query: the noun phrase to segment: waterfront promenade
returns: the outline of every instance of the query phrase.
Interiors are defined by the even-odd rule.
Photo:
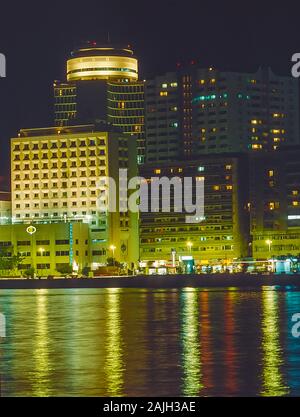
[[[205,287],[209,288],[218,287],[230,287],[247,288],[267,286],[294,286],[300,288],[300,274],[286,275],[287,274],[277,275],[273,274],[265,275],[227,274],[210,274],[208,275],[171,275],[133,276],[90,278],[78,278],[32,279],[4,278],[0,278],[0,289],[27,289],[88,288],[166,288]]]

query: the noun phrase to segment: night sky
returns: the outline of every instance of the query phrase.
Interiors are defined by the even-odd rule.
[[[294,7],[290,7],[288,2],[282,2],[278,5],[272,2],[239,1],[239,5],[224,1],[178,0],[153,0],[67,1],[43,1],[5,2],[1,4],[0,37],[0,52],[5,54],[7,59],[7,79],[0,79],[0,175],[9,175],[9,138],[15,135],[18,129],[25,127],[40,127],[52,124],[52,84],[54,79],[64,79],[66,58],[73,47],[86,40],[95,40],[106,43],[108,31],[112,43],[131,44],[139,59],[141,78],[147,78],[153,75],[174,70],[177,62],[188,62],[194,59],[202,66],[213,65],[221,69],[254,71],[261,65],[270,65],[276,74],[286,74],[290,72],[292,54],[300,51],[299,15]]]

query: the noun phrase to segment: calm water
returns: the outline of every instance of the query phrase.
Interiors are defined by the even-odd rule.
[[[300,311],[300,292],[292,291],[280,292],[270,288],[259,291],[242,292],[236,289],[204,290],[188,288],[181,290],[137,290],[133,289],[59,290],[0,290],[0,312],[7,316],[7,338],[0,340],[0,356],[1,394],[5,396],[151,396],[180,396],[289,395],[300,396],[300,339],[293,338],[291,331],[293,314]]]

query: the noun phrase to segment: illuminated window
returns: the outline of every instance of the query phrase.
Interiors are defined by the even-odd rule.
[[[292,193],[292,195],[297,196],[299,194],[297,190],[293,190]]]
[[[166,91],[160,91],[160,96],[168,96],[168,92]]]
[[[269,202],[269,210],[274,210],[275,206],[275,203],[273,202]]]
[[[155,169],[154,172],[156,174],[160,174],[161,172],[161,170],[159,169]]]
[[[233,186],[231,185],[227,185],[226,188],[228,190],[232,190],[233,188]]]
[[[297,206],[299,206],[299,202],[298,201],[294,201],[293,200],[292,205],[296,207]]]
[[[199,82],[201,85],[205,84],[205,80],[203,79],[201,80],[199,80]]]
[[[215,80],[214,78],[210,80],[210,83],[215,83],[216,82],[216,78]]]
[[[270,176],[268,177],[273,177],[274,175],[274,171],[273,170],[269,170],[268,174]]]
[[[231,170],[232,169],[232,165],[226,165],[225,169],[226,167],[226,170]]]
[[[220,186],[219,185],[215,185],[214,187],[213,185],[213,190],[217,191],[220,190]]]
[[[168,84],[167,83],[163,83],[161,87],[163,88],[167,88],[168,86]]]
[[[174,82],[169,85],[173,88],[174,88],[178,86],[177,82]]]
[[[198,168],[198,172],[202,172],[206,169],[202,166],[199,166]]]

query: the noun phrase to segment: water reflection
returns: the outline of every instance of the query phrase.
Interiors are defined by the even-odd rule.
[[[107,382],[107,396],[122,396],[124,388],[124,370],[123,353],[122,330],[122,323],[120,307],[120,294],[118,289],[108,289],[108,294],[106,297],[107,310],[106,325],[106,350],[105,371]]]
[[[0,356],[1,394],[5,396],[80,396],[181,396],[284,395],[300,395],[300,342],[291,335],[291,316],[300,309],[300,292],[290,291],[285,292],[267,288],[263,291],[241,291],[234,289],[222,289],[208,290],[186,288],[182,290],[140,290],[136,289],[74,290],[0,291],[0,311],[5,314],[7,321],[7,337],[0,342]]]
[[[200,326],[200,341],[201,345],[202,367],[202,378],[203,384],[206,389],[211,389],[213,386],[213,362],[212,339],[212,327],[210,315],[210,305],[209,298],[210,296],[208,291],[199,291],[200,311],[200,315],[201,319],[199,324]]]
[[[235,338],[236,332],[235,325],[236,327],[235,319],[236,315],[235,308],[235,304],[237,297],[236,291],[232,289],[226,293],[224,303],[224,321],[225,329],[224,334],[225,352],[224,363],[226,364],[225,371],[225,391],[232,395],[238,391],[237,382],[237,360],[236,343]]]
[[[291,391],[290,394],[295,395],[300,394],[300,339],[293,337],[292,332],[292,327],[296,323],[292,322],[292,318],[293,314],[299,313],[300,309],[299,297],[299,293],[295,292],[287,292],[285,295],[285,311],[288,322],[286,335],[286,339],[287,347],[286,345],[287,355],[287,377],[288,385]]]
[[[34,362],[33,369],[30,374],[30,378],[32,385],[33,395],[40,396],[49,396],[50,392],[51,379],[50,378],[51,367],[49,361],[49,339],[48,326],[49,322],[48,313],[48,298],[46,289],[37,290],[36,303],[36,310],[34,314],[36,318],[36,330],[35,337],[33,341],[33,349],[32,354]]]
[[[200,345],[199,330],[199,312],[198,291],[195,289],[187,289],[181,293],[181,302],[182,308],[181,312],[182,318],[181,341],[182,345],[182,365],[184,373],[182,390],[184,396],[194,396],[198,395],[203,386],[202,382]]]
[[[262,376],[263,388],[261,394],[264,396],[281,396],[288,393],[288,388],[285,386],[281,369],[283,362],[283,356],[280,344],[280,335],[281,333],[279,325],[279,318],[278,295],[277,291],[270,291],[266,290],[262,292],[263,307],[262,330],[263,369]]]

